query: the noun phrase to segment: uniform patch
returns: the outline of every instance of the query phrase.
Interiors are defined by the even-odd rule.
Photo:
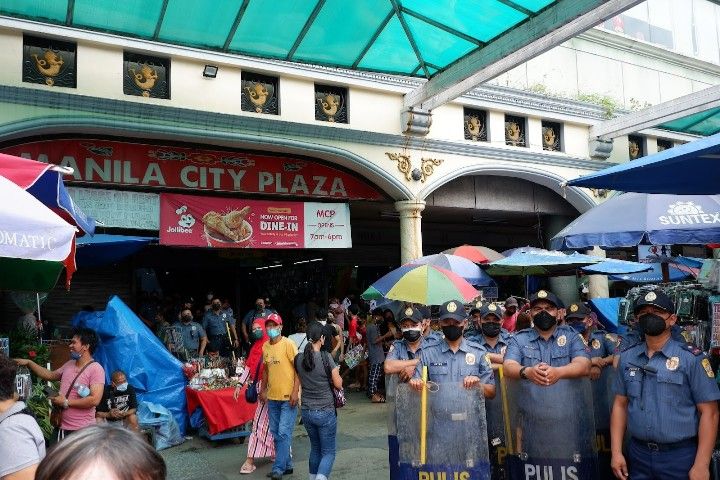
[[[406,316],[412,316],[413,312],[413,309],[409,307],[407,308],[406,308],[405,312],[404,312]]]
[[[577,304],[572,304],[570,307],[570,311],[573,313],[578,311],[579,308]]]
[[[475,305],[476,308],[480,309],[482,306],[483,302],[481,301],[477,301]]]
[[[557,345],[561,347],[565,346],[567,342],[567,339],[565,335],[562,335],[558,337],[557,341]]]
[[[537,297],[540,298],[547,298],[548,294],[546,291],[542,290],[540,290],[539,292],[538,290]]]
[[[469,365],[474,365],[476,361],[476,359],[475,355],[471,353],[467,353],[465,357],[466,364]]]
[[[671,357],[666,360],[666,368],[671,371],[675,371],[678,368],[679,364],[679,358],[675,356]]]
[[[701,361],[701,363],[707,374],[709,378],[714,378],[714,374],[711,367],[709,359],[705,358]]]
[[[490,358],[490,354],[488,353],[484,355],[484,358],[487,364],[487,365],[491,367],[492,365]]]
[[[497,306],[495,304],[491,304],[488,306],[488,310],[492,312],[493,312],[497,310]]]
[[[592,348],[596,350],[600,349],[600,343],[598,339],[593,339],[591,344]]]
[[[643,298],[647,301],[653,301],[657,299],[657,296],[655,292],[650,292],[646,294],[647,295]]]
[[[388,353],[393,351],[394,349],[394,344],[392,344],[389,349],[388,352]]]
[[[507,347],[508,346],[503,346],[504,347],[501,347],[500,352],[503,356],[505,354]]]
[[[448,312],[453,313],[458,309],[457,305],[455,302],[452,302],[448,303],[446,308]]]

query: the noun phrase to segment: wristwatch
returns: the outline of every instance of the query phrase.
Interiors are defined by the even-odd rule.
[[[67,409],[69,408],[69,404],[68,399],[65,399],[63,403],[63,409]]]
[[[525,372],[525,370],[529,367],[525,366],[520,369],[519,374],[521,379],[528,379],[528,377]]]

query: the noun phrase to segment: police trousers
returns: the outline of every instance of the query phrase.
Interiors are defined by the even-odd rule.
[[[686,480],[694,462],[697,449],[697,445],[690,445],[670,450],[656,450],[631,439],[628,446],[628,463],[630,480]]]

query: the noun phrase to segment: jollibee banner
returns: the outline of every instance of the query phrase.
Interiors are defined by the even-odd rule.
[[[160,243],[164,245],[222,248],[308,249],[313,248],[352,248],[349,203],[290,202],[236,199],[232,198],[206,197],[162,193],[160,197]]]

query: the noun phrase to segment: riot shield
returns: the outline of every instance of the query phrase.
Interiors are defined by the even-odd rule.
[[[509,424],[508,454],[506,458],[507,479],[551,478],[569,480],[599,480],[595,439],[595,427],[591,385],[589,379],[584,379],[561,380],[550,386],[539,386],[527,380],[516,380],[506,379],[506,401],[504,406]]]
[[[392,479],[413,480],[490,480],[490,470],[484,399],[480,390],[476,389],[466,390],[458,383],[437,384],[427,395],[426,418],[427,418],[425,459],[422,463],[421,444],[422,431],[421,426],[422,407],[421,394],[411,389],[408,384],[401,384],[397,387],[396,406],[397,435],[399,446],[399,475]]]
[[[610,434],[610,415],[614,397],[614,385],[616,374],[616,369],[611,366],[604,367],[600,376],[597,380],[591,380],[591,384],[593,396],[594,412],[596,436],[596,444],[598,455],[598,465],[601,478],[613,478],[613,474],[610,466],[611,455]]]
[[[399,381],[397,373],[391,375],[385,374],[385,384],[386,400],[388,419],[388,451],[389,461],[390,479],[399,478],[399,451],[397,435],[396,410],[396,394]]]

